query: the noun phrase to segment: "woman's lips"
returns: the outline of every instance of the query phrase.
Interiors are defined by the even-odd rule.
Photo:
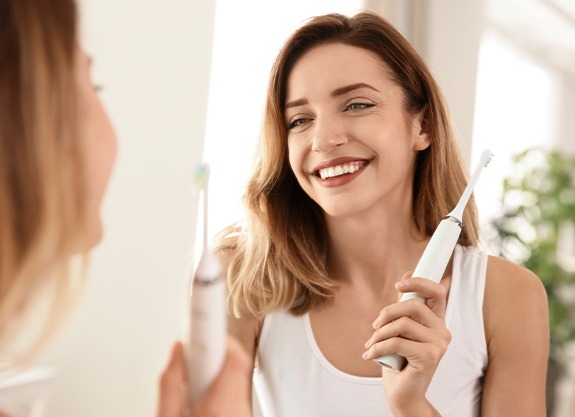
[[[358,171],[366,165],[366,161],[354,161],[323,168],[317,171],[316,175],[323,179],[327,179],[349,174],[352,174]]]
[[[320,165],[313,173],[319,183],[324,186],[331,187],[340,186],[348,183],[358,177],[369,163],[367,160],[349,159],[345,161],[331,161],[327,164]]]

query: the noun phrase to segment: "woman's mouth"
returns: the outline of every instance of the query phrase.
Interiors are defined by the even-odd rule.
[[[314,174],[319,177],[323,180],[342,176],[355,173],[366,165],[367,165],[367,161],[355,161],[352,162],[335,165],[317,170]]]

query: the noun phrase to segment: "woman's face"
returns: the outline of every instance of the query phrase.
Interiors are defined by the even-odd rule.
[[[429,146],[428,136],[422,129],[421,114],[411,115],[405,110],[403,91],[392,79],[386,66],[378,56],[368,50],[339,43],[331,43],[314,47],[299,58],[288,77],[285,108],[285,121],[288,128],[288,145],[290,165],[301,187],[330,217],[356,215],[376,206],[404,210],[411,201],[414,160],[417,152]]]
[[[82,123],[80,127],[82,136],[86,142],[86,169],[88,190],[87,195],[88,236],[90,245],[94,246],[101,240],[103,229],[101,218],[101,206],[114,164],[117,151],[117,138],[113,127],[100,100],[91,78],[91,69],[92,59],[79,48],[77,68],[80,88],[79,89],[80,95],[79,99]]]

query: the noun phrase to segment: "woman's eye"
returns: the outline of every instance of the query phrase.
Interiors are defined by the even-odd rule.
[[[374,106],[374,104],[372,103],[352,102],[347,105],[346,110],[359,110],[369,108]]]
[[[299,119],[295,119],[288,123],[288,129],[290,130],[295,128],[301,126],[306,123],[309,119],[303,118],[297,118]]]

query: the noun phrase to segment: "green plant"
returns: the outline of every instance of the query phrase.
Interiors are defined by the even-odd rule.
[[[575,156],[570,156],[557,151],[532,148],[513,157],[513,172],[503,181],[502,206],[502,215],[491,222],[495,235],[491,242],[499,250],[500,255],[523,265],[538,275],[545,287],[548,297],[552,354],[559,353],[566,342],[575,340],[575,299],[572,295],[575,289],[575,177]]]

